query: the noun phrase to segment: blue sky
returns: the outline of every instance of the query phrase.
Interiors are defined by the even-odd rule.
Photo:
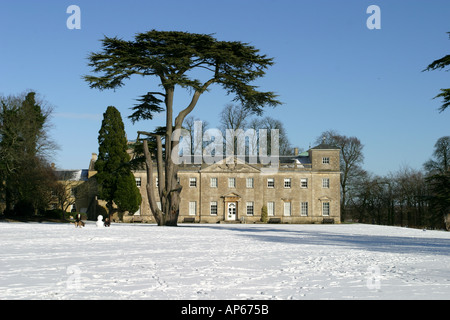
[[[91,154],[98,151],[97,139],[103,113],[110,104],[121,112],[129,139],[134,139],[138,130],[150,130],[163,123],[163,116],[133,125],[127,119],[137,97],[153,89],[156,82],[149,78],[134,78],[116,91],[91,90],[81,77],[90,73],[87,58],[89,52],[100,50],[100,40],[106,35],[131,40],[135,34],[153,29],[212,34],[219,40],[248,42],[275,60],[275,64],[257,84],[263,90],[276,92],[284,104],[265,113],[283,122],[293,145],[307,149],[323,131],[333,129],[344,135],[358,137],[364,145],[365,169],[380,175],[396,171],[405,165],[419,170],[423,163],[430,158],[437,138],[450,134],[450,110],[439,114],[440,101],[434,98],[441,88],[449,88],[450,73],[442,71],[421,72],[429,63],[449,53],[450,41],[446,32],[450,32],[450,2],[446,0],[400,0],[392,1],[370,0],[222,0],[110,1],[60,0],[2,0],[0,4],[0,95],[18,94],[29,89],[36,91],[54,107],[51,136],[61,147],[53,160],[59,168],[72,169],[87,168]],[[200,99],[192,115],[209,122],[211,128],[218,126],[218,114],[232,98],[216,85]],[[79,5],[81,12],[81,30],[69,30],[66,26],[68,5]],[[366,25],[368,5],[379,5],[381,12],[381,30],[369,30]],[[182,107],[187,103],[187,95],[179,88],[176,105]]]

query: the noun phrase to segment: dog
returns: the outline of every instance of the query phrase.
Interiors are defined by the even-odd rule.
[[[110,227],[110,222],[109,218],[106,218],[104,222],[104,226],[106,227]]]
[[[77,221],[75,221],[75,226],[76,228],[81,227],[79,228],[85,227],[85,223],[81,220]]]

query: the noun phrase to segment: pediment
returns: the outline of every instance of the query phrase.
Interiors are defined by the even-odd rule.
[[[231,193],[227,193],[221,196],[221,198],[225,198],[225,199],[229,198],[233,198],[234,199],[239,198],[240,200],[241,196],[240,195],[234,192],[229,192]]]
[[[205,167],[200,170],[202,172],[231,172],[240,173],[238,172],[247,173],[260,173],[260,169],[234,156],[230,156],[220,161]]]

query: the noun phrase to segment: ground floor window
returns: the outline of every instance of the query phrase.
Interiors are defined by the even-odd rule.
[[[217,202],[211,202],[210,205],[210,214],[213,215],[217,215]]]
[[[267,208],[268,216],[274,216],[275,214],[275,203],[273,202],[268,202],[267,204]]]
[[[290,216],[291,214],[291,202],[284,202],[284,216]]]
[[[308,202],[301,202],[301,216],[308,216]]]
[[[330,203],[328,202],[323,202],[322,205],[322,212],[323,216],[329,216],[330,214]]]
[[[190,203],[189,201],[189,215],[191,215],[195,216],[196,214],[196,203],[195,201],[191,201]]]
[[[248,202],[246,203],[247,215],[253,216],[254,214],[254,202]]]

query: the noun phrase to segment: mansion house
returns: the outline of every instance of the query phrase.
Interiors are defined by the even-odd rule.
[[[264,206],[267,213],[269,222],[288,223],[340,223],[340,149],[323,143],[301,154],[295,153],[291,156],[280,156],[277,170],[264,170],[264,164],[250,164],[236,158],[231,161],[224,160],[213,164],[181,164],[178,173],[179,182],[183,187],[181,195],[179,222],[214,223],[253,223],[261,221],[261,215]],[[122,218],[123,222],[135,222],[156,223],[151,212],[146,193],[147,176],[145,170],[136,170],[134,174],[137,186],[141,189],[142,201],[139,211],[133,214],[124,214]],[[154,169],[154,187],[158,182],[156,171]],[[91,169],[95,159],[91,159]],[[155,196],[157,191],[155,187]]]

